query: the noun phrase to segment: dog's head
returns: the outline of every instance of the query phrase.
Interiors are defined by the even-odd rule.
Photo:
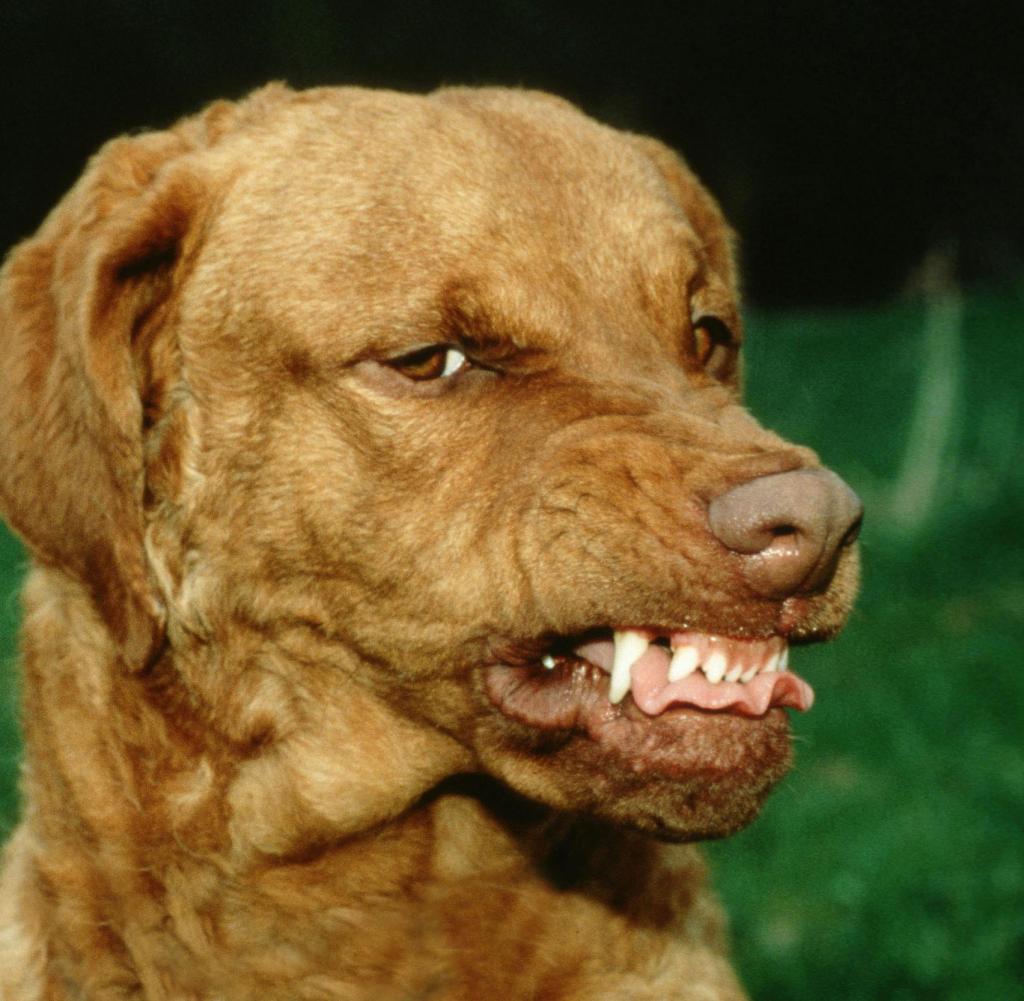
[[[425,98],[342,89],[294,93],[276,86],[161,132],[110,143],[38,233],[7,260],[0,299],[5,362],[0,395],[0,488],[5,510],[41,564],[80,587],[84,603],[105,625],[125,681],[201,721],[206,751],[233,761],[228,790],[236,821],[266,850],[285,850],[299,830],[330,836],[396,814],[448,773],[485,770],[538,801],[678,837],[718,836],[748,821],[789,760],[785,705],[808,706],[810,689],[778,664],[788,642],[827,638],[843,624],[856,586],[856,498],[807,451],[764,431],[739,404],[740,328],[729,232],[715,204],[682,162],[660,144],[598,125],[559,100],[526,92],[447,90]]]

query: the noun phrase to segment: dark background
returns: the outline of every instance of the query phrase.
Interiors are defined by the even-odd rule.
[[[544,3],[539,0],[342,3],[319,0],[206,3],[195,0],[82,0],[78,4],[5,1],[0,12],[0,63],[5,87],[0,112],[3,157],[0,178],[0,245],[29,234],[102,141],[122,131],[161,126],[217,97],[237,96],[273,77],[298,86],[337,82],[427,90],[443,82],[520,84],[557,91],[610,123],[659,135],[681,150],[718,195],[743,237],[748,298],[763,306],[859,304],[891,297],[904,289],[929,249],[955,246],[961,278],[969,284],[1006,284],[1021,271],[1024,244],[1024,5],[939,2],[925,5],[820,0],[762,3]]]

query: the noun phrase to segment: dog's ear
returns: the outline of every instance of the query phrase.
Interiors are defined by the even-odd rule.
[[[658,140],[643,135],[632,135],[632,139],[653,162],[705,245],[711,266],[734,295],[738,295],[738,279],[735,259],[736,235],[726,221],[718,204],[681,157]]]
[[[194,125],[112,141],[93,158],[82,178],[51,213],[37,234],[14,249],[0,272],[0,507],[38,561],[64,571],[85,585],[128,665],[139,668],[149,660],[162,640],[163,612],[151,586],[143,545],[143,416],[136,342],[168,306],[186,264],[206,199],[203,182],[188,163],[199,131]]]

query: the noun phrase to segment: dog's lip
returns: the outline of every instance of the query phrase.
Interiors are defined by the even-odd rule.
[[[681,680],[667,683],[669,656],[664,639],[680,635],[671,631],[647,631],[663,641],[651,646],[632,669],[632,692],[617,702],[610,700],[611,672],[577,654],[577,649],[594,643],[606,645],[600,659],[606,659],[616,631],[611,629],[543,643],[535,642],[510,652],[509,662],[488,664],[482,672],[483,692],[491,704],[503,717],[538,732],[586,740],[608,768],[678,781],[727,771],[757,769],[755,761],[743,750],[771,743],[786,726],[784,707],[808,709],[814,697],[809,685],[791,671],[760,671],[748,682],[711,682],[697,669]],[[728,643],[781,647],[785,640],[776,633],[754,638],[727,637]]]
[[[635,775],[681,781],[730,773],[758,771],[757,754],[751,759],[749,749],[772,743],[786,726],[785,712],[780,707],[770,707],[760,714],[745,713],[732,706],[711,710],[675,702],[653,716],[643,711],[631,695],[616,705],[607,697],[611,677],[599,667],[580,658],[562,657],[551,670],[539,664],[491,664],[481,672],[484,694],[500,715],[537,733],[558,737],[557,748],[565,742],[584,741],[599,757],[591,760],[600,767]],[[742,687],[729,684],[722,689]]]

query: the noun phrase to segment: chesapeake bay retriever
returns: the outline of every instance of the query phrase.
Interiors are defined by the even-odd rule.
[[[219,103],[169,129],[107,144],[37,233],[11,253],[0,279],[0,489],[4,511],[34,558],[23,592],[24,816],[7,848],[0,890],[0,995],[5,1001],[415,999],[732,999],[744,996],[727,961],[722,922],[693,841],[727,835],[749,822],[790,761],[786,708],[808,709],[813,691],[784,665],[788,644],[825,639],[840,629],[855,592],[857,498],[811,454],[761,428],[739,404],[740,331],[729,229],[686,165],[658,142],[598,125],[559,99],[523,91],[450,89],[424,97],[338,88],[300,93],[273,85],[236,104]]]

